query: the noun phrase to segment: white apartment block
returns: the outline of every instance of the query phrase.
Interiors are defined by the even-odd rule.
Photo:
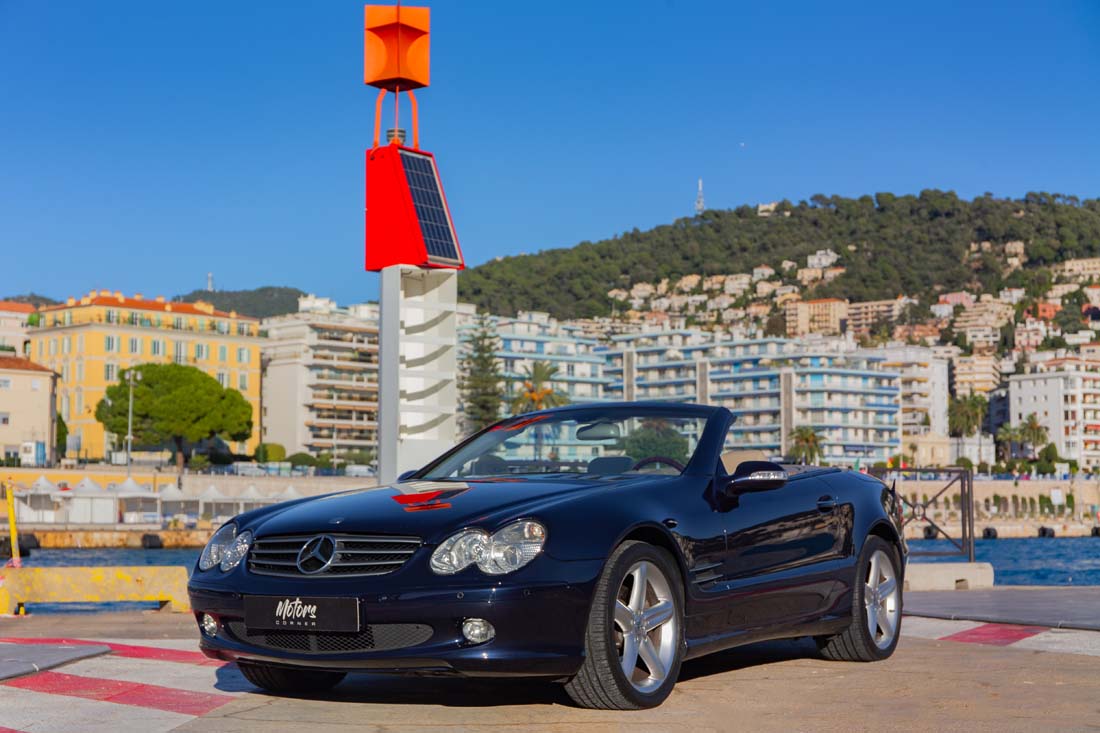
[[[931,348],[917,346],[899,345],[864,350],[863,353],[881,358],[884,369],[898,373],[900,382],[901,426],[904,437],[915,435],[948,436],[948,406],[950,395],[950,375],[949,362],[935,356]]]
[[[299,312],[265,319],[261,324],[269,336],[261,352],[265,366],[263,377],[262,441],[284,445],[288,454],[299,452],[341,455],[350,451],[375,450],[377,441],[378,378],[378,305],[364,304],[340,308],[331,300],[310,295],[299,299]]]
[[[516,317],[493,317],[500,343],[498,354],[505,380],[506,402],[510,402],[519,392],[526,375],[536,361],[546,362],[557,368],[557,375],[551,385],[554,389],[565,394],[572,403],[599,401],[602,397],[602,375],[603,357],[594,353],[598,343],[597,339],[584,337],[580,328],[571,322],[558,321],[546,313],[520,311]]]
[[[843,339],[769,339],[734,341],[719,335],[690,331],[649,333],[631,338],[619,338],[607,349],[606,394],[613,399],[688,402],[726,406],[737,416],[727,438],[727,448],[757,448],[777,458],[790,454],[790,433],[796,426],[810,425],[820,434],[826,461],[835,465],[866,465],[887,460],[901,449],[899,375],[882,367],[882,357],[854,352],[851,341]]]
[[[1049,441],[1056,446],[1060,457],[1077,461],[1081,469],[1095,469],[1100,466],[1100,363],[1076,358],[1068,358],[1049,361],[1037,366],[1034,372],[1009,377],[1009,408],[1011,425],[1020,427],[1032,412],[1047,429]]]
[[[839,260],[839,255],[834,251],[827,249],[818,250],[812,255],[806,256],[807,268],[814,268],[823,270],[832,266]]]

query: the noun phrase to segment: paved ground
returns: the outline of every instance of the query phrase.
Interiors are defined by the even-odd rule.
[[[280,699],[254,691],[233,666],[207,660],[195,651],[195,633],[188,615],[147,613],[31,617],[0,620],[0,644],[108,644],[113,652],[0,683],[0,731],[202,731],[327,732],[348,730],[535,729],[542,731],[667,730],[678,726],[693,731],[745,729],[757,731],[962,730],[1100,730],[1100,632],[906,617],[898,652],[887,662],[867,665],[827,662],[805,641],[768,643],[731,651],[686,664],[673,697],[655,711],[612,713],[574,709],[560,689],[543,683],[352,676],[322,700]]]
[[[905,612],[921,616],[951,619],[967,619],[998,623],[1026,624],[1058,628],[1074,628],[1100,631],[1100,587],[1050,587],[998,586],[990,589],[960,591],[910,591],[905,594]]]

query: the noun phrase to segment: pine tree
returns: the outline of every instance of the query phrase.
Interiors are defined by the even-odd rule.
[[[488,315],[483,314],[478,317],[477,326],[466,344],[466,350],[461,362],[461,381],[460,386],[463,398],[465,430],[468,435],[486,427],[499,419],[504,393],[502,372],[496,354],[498,338]]]

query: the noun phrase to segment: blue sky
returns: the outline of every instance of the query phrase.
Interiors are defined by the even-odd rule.
[[[419,94],[422,148],[435,151],[467,262],[596,240],[638,227],[644,229],[690,214],[698,177],[703,177],[709,208],[827,194],[904,193],[930,187],[1017,196],[1034,189],[1100,197],[1100,4],[1093,0],[1026,4],[892,3],[750,3],[667,0],[537,3],[442,0],[432,3],[432,87]],[[175,3],[113,0],[0,0],[0,296],[32,290],[60,298],[98,287],[170,295],[201,287],[211,270],[220,289],[289,284],[348,303],[377,296],[377,276],[362,270],[363,157],[371,137],[374,91],[362,84],[362,3],[345,0]]]

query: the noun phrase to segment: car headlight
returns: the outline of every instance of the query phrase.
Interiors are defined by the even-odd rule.
[[[209,570],[218,565],[222,571],[228,571],[236,567],[246,555],[251,545],[253,534],[249,531],[242,532],[239,536],[235,524],[230,523],[223,526],[213,534],[200,556],[199,565],[200,570]]]
[[[546,539],[546,530],[541,524],[533,520],[520,520],[506,526],[491,535],[480,529],[467,529],[453,535],[441,543],[431,556],[430,566],[435,573],[443,575],[452,575],[475,563],[483,573],[494,575],[506,574],[522,568],[538,555]]]
[[[238,565],[247,554],[252,542],[252,533],[246,530],[236,536],[234,540],[224,551],[220,564],[220,569],[224,572],[231,570]]]

